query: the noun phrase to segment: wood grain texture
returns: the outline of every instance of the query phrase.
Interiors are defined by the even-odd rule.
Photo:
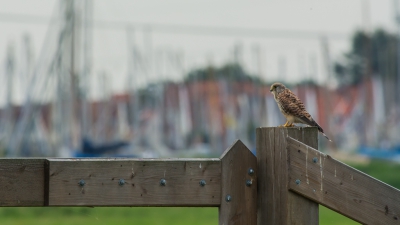
[[[45,173],[44,168],[45,159],[12,159],[9,158],[5,159],[0,159],[0,206],[44,206],[45,179],[44,178]]]
[[[317,128],[313,127],[295,128],[287,128],[269,127],[267,128],[257,128],[256,133],[257,154],[258,168],[258,224],[278,224],[282,225],[291,224],[304,224],[311,225],[318,224],[319,218],[318,204],[293,192],[288,191],[288,170],[287,151],[286,149],[288,136],[292,137],[309,145],[317,149],[318,143],[318,133]]]
[[[400,224],[400,191],[384,183],[334,159],[331,157],[295,140],[288,138],[289,164],[289,188],[294,191],[311,199],[339,213],[355,220],[363,224],[383,224],[387,225],[394,224]],[[301,181],[298,185],[294,182],[297,178]],[[314,157],[316,162],[313,161]]]
[[[234,145],[226,150],[221,156],[222,168],[221,205],[219,209],[219,225],[240,225],[244,224],[249,225],[256,225],[257,221],[257,169],[256,171],[257,164],[257,160],[253,153],[240,141],[237,141]],[[251,167],[254,171],[254,174],[249,174],[248,171]],[[226,201],[226,197],[227,195],[231,196],[231,201]],[[253,183],[249,186],[245,185],[248,180]]]
[[[56,206],[219,206],[221,197],[221,163],[219,159],[96,159],[49,159],[49,206]],[[161,178],[166,180],[166,186],[159,185]],[[86,182],[82,188],[78,183],[82,179]],[[206,185],[202,187],[199,183],[202,179],[206,181]],[[124,185],[119,185],[120,178],[126,180]]]

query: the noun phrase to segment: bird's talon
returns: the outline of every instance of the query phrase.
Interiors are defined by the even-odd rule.
[[[292,127],[295,126],[291,123],[287,123],[283,126],[286,127]]]

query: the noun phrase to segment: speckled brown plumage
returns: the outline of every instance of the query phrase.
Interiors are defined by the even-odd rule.
[[[289,127],[293,126],[293,123],[299,123],[306,124],[310,126],[316,126],[321,133],[329,140],[331,140],[324,134],[323,130],[307,111],[302,101],[292,92],[281,83],[275,83],[271,86],[270,90],[273,95],[275,100],[277,103],[280,110],[285,117],[287,121],[283,126],[285,127]]]

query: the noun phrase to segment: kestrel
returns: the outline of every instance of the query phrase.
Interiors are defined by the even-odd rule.
[[[293,123],[300,123],[305,124],[311,126],[316,126],[321,133],[330,141],[331,141],[324,133],[321,127],[312,117],[307,111],[302,101],[292,92],[281,83],[275,83],[271,86],[270,90],[273,95],[275,100],[277,103],[280,110],[287,120],[283,127],[294,127]]]

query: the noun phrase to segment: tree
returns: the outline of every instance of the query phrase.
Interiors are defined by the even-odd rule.
[[[188,73],[185,80],[187,82],[210,80],[217,80],[240,81],[251,81],[259,83],[263,83],[259,77],[252,76],[245,71],[239,64],[234,63],[230,63],[226,64],[219,68],[217,68],[210,66],[206,68],[202,68],[194,70]]]
[[[336,77],[341,85],[352,84],[356,84],[362,81],[363,78],[370,76],[380,76],[386,79],[396,80],[397,68],[397,36],[382,29],[378,29],[372,33],[367,33],[363,31],[358,31],[353,35],[351,49],[349,52],[345,53],[343,58],[339,61],[335,62],[334,67]]]

